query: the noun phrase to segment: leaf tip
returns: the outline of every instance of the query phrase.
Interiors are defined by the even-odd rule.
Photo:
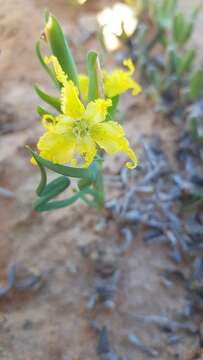
[[[53,26],[53,16],[48,12],[46,16],[45,14],[45,19],[46,23],[45,25],[44,32],[46,36],[47,39],[48,37],[48,35],[51,30]]]

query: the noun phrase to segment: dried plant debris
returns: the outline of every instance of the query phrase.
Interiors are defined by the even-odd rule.
[[[19,263],[20,264],[15,264],[11,266],[8,268],[7,277],[7,283],[5,287],[0,287],[0,298],[2,298],[9,294],[12,290],[21,291],[25,291],[33,289],[38,289],[43,283],[46,277],[46,273],[35,273],[29,269],[25,266]]]
[[[129,249],[133,240],[138,232],[142,231],[144,242],[148,245],[160,243],[166,243],[169,247],[169,255],[175,267],[163,269],[160,275],[160,279],[166,288],[172,288],[175,282],[179,282],[185,289],[187,304],[180,314],[175,314],[174,319],[159,315],[136,316],[137,320],[146,325],[152,324],[168,334],[165,346],[173,347],[182,342],[184,336],[193,336],[197,341],[197,346],[201,345],[203,337],[201,333],[201,320],[199,315],[203,308],[203,206],[191,207],[195,198],[202,192],[203,182],[203,157],[202,150],[194,143],[189,135],[184,132],[178,139],[175,155],[176,163],[172,165],[163,149],[161,141],[158,136],[149,139],[142,137],[139,144],[142,151],[140,165],[133,175],[127,172],[116,175],[116,180],[119,184],[119,175],[122,192],[118,200],[112,199],[105,205],[113,214],[123,237],[123,246],[116,245],[118,254],[123,254]],[[152,356],[157,356],[156,350],[143,344],[138,335],[130,334],[128,340],[143,352]],[[187,272],[183,265],[187,262]]]
[[[140,321],[143,321],[144,324],[153,324],[157,326],[162,330],[166,332],[170,332],[173,333],[179,331],[179,330],[193,334],[194,334],[198,333],[198,329],[197,325],[191,322],[185,321],[178,322],[178,321],[171,320],[164,316],[156,315],[138,316],[138,314],[135,318]]]
[[[161,142],[158,137],[153,138],[149,144],[145,139],[141,139],[140,145],[143,145],[144,160],[140,162],[144,165],[129,180],[128,191],[120,199],[117,203],[107,203],[107,207],[111,209],[115,216],[116,220],[122,224],[128,232],[128,239],[127,244],[131,243],[131,236],[133,229],[142,226],[144,233],[143,237],[146,243],[165,242],[169,244],[171,248],[170,257],[177,263],[194,248],[194,243],[199,241],[199,247],[203,233],[202,213],[197,210],[191,214],[183,210],[183,204],[188,202],[200,193],[202,177],[201,173],[202,169],[202,160],[198,151],[197,147],[193,144],[188,136],[184,134],[181,138],[179,144],[179,148],[176,154],[178,164],[177,167],[172,167],[166,155],[162,149]]]
[[[11,191],[5,188],[1,187],[0,188],[0,197],[2,197],[8,199],[15,198],[15,194]]]
[[[99,336],[99,338],[97,348],[97,353],[100,354],[106,354],[110,352],[110,348],[109,333],[108,329],[105,325],[101,330]]]
[[[95,328],[95,324],[93,324],[93,327],[96,331],[98,335],[98,339],[97,348],[96,350],[97,354],[101,360],[129,360],[127,356],[122,354],[123,355],[118,356],[114,350],[110,340],[109,330],[107,326],[105,324],[99,331],[98,328],[98,323],[96,326],[96,330]]]
[[[128,339],[129,343],[136,347],[138,349],[152,358],[154,358],[158,357],[159,354],[158,351],[150,347],[146,346],[140,338],[134,334],[130,334],[128,337]]]
[[[115,305],[114,300],[115,294],[116,294],[121,273],[118,269],[117,264],[117,256],[109,249],[102,250],[94,251],[91,255],[91,259],[93,263],[94,267],[93,292],[88,302],[87,307],[90,310],[94,308],[97,302],[102,303],[106,309],[114,309]]]
[[[117,355],[113,348],[110,338],[110,334],[109,328],[105,325],[101,326],[98,322],[97,320],[91,320],[89,324],[91,329],[94,331],[97,336],[97,343],[96,352],[100,360],[129,360],[129,358],[123,353],[119,355]]]

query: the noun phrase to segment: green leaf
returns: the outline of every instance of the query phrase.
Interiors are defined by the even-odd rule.
[[[182,56],[180,63],[178,64],[178,68],[177,70],[179,75],[181,75],[186,72],[190,71],[191,68],[194,60],[196,56],[197,55],[195,50],[191,49],[190,50],[189,49],[183,58]]]
[[[184,17],[182,13],[178,13],[180,14],[176,14],[175,18],[174,16],[173,27],[173,38],[176,43],[180,43],[182,42],[182,38],[184,35],[185,28],[185,24]]]
[[[34,87],[37,94],[42,100],[53,107],[59,112],[61,112],[61,104],[60,99],[55,97],[51,96],[42,90],[36,85]]]
[[[190,18],[191,19],[186,19],[186,18],[183,13],[179,13],[175,15],[173,22],[173,38],[176,43],[181,46],[185,45],[190,39],[192,35],[194,28],[195,23],[197,16],[197,9],[195,9]]]
[[[180,59],[177,54],[175,50],[176,49],[170,49],[169,52],[169,56],[168,54],[169,60],[169,73],[172,74],[176,74],[177,72],[178,64]]]
[[[112,98],[111,97],[112,103],[112,104],[110,108],[109,107],[108,112],[107,119],[112,120],[114,120],[114,117],[116,113],[118,104],[119,102],[119,98],[120,98],[118,94],[117,96],[116,96]]]
[[[186,27],[185,34],[185,42],[189,41],[193,33],[194,29],[198,14],[200,9],[196,8],[195,8],[192,13],[190,18]]]
[[[177,0],[162,0],[161,12],[163,16],[167,16],[170,17],[174,15],[177,5]]]
[[[36,108],[36,112],[41,116],[39,117],[43,117],[44,115],[57,116],[53,113],[52,113],[49,111],[40,106],[39,106]]]
[[[51,161],[47,160],[44,159],[35,152],[31,152],[35,154],[35,156],[42,165],[48,169],[65,176],[68,176],[76,178],[83,178],[90,179],[94,180],[95,177],[94,172],[90,167],[86,169],[80,168],[70,167],[52,163]]]
[[[95,99],[103,97],[102,80],[101,72],[100,67],[98,55],[96,52],[92,51],[88,53],[87,60],[87,69],[89,82],[88,91],[88,101],[94,101]]]
[[[193,74],[190,85],[190,92],[192,99],[194,99],[198,97],[202,94],[203,90],[203,70],[199,70]]]
[[[47,178],[46,171],[43,165],[41,164],[36,155],[35,152],[33,152],[31,148],[27,147],[27,148],[34,158],[40,170],[41,175],[41,179],[39,184],[36,190],[37,195],[39,195],[40,196],[44,190],[46,186],[47,182]]]
[[[67,177],[63,176],[59,176],[59,177],[53,180],[48,184],[46,186],[40,196],[44,197],[48,197],[46,198],[49,199],[56,196],[62,192],[67,188],[70,186],[70,179]]]
[[[91,194],[94,198],[96,200],[92,200],[88,199],[85,195],[81,195],[81,199],[89,206],[94,208],[98,208],[97,199],[97,194],[95,190],[92,190],[92,194]],[[92,182],[91,180],[87,179],[81,179],[80,181],[79,179],[78,186],[79,190],[82,190],[87,187],[91,186]]]
[[[44,189],[39,198],[34,202],[33,207],[35,210],[40,211],[40,208],[47,204],[49,200],[55,197],[61,193],[65,190],[70,186],[70,181],[67,177],[61,176],[59,178],[55,179],[48,184]]]
[[[45,115],[50,114],[50,113],[40,106],[38,106],[36,110],[36,112],[41,116],[39,117],[43,117]]]
[[[35,51],[36,49],[36,54],[42,66],[48,74],[52,80],[55,86],[60,89],[61,87],[57,80],[56,80],[55,76],[53,72],[44,61],[43,57],[41,53],[40,45],[40,41],[39,40],[36,44]]]
[[[46,23],[45,30],[45,34],[48,42],[54,55],[56,56],[62,68],[67,75],[68,75],[69,79],[73,81],[75,85],[79,88],[79,83],[77,70],[75,62],[72,53],[58,21],[57,20],[54,16],[50,14],[47,22]]]
[[[85,195],[88,194],[96,198],[96,192],[88,186],[92,184],[90,179],[81,179],[80,182],[80,191],[79,191],[68,199],[55,201],[49,201],[60,194],[70,186],[70,179],[65,176],[61,176],[55,179],[48,184],[47,183],[47,177],[45,169],[41,162],[40,158],[31,148],[27,147],[35,159],[40,170],[41,174],[41,180],[36,191],[39,197],[33,204],[33,208],[37,211],[41,212],[44,211],[48,211],[68,206],[74,203],[77,199],[81,198],[84,201],[90,206],[97,207],[96,202],[90,200],[85,198]]]
[[[42,205],[48,202],[49,200],[58,195],[70,186],[70,181],[67,177],[61,176],[59,178],[55,179],[48,184],[44,189],[39,198],[34,202],[33,206],[36,210]]]
[[[53,201],[49,202],[41,202],[40,204],[36,204],[34,205],[35,210],[40,211],[38,212],[47,211],[55,210],[57,209],[66,207],[71,205],[75,202],[80,198],[81,198],[86,194],[90,193],[91,195],[91,190],[88,188],[84,188],[84,189],[78,192],[69,198],[64,200]]]
[[[177,0],[162,0],[162,2],[157,2],[156,7],[155,13],[156,19],[160,27],[164,29],[170,29],[172,25],[173,18],[177,5]]]
[[[91,179],[80,179],[78,182],[78,188],[81,190],[88,186],[90,186],[92,183]]]
[[[190,121],[190,127],[189,127],[191,135],[194,140],[198,145],[203,146],[203,135],[200,135],[199,131],[199,127],[198,120],[197,118],[192,118]]]

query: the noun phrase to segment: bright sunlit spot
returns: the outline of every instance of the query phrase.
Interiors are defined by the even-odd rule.
[[[137,20],[132,9],[127,5],[121,3],[117,3],[111,8],[106,8],[98,14],[98,21],[100,26],[103,27],[103,31],[104,41],[106,46],[108,50],[112,51],[116,50],[119,46],[119,41],[117,37],[122,34],[122,27],[126,33],[129,37],[133,33],[137,25]]]

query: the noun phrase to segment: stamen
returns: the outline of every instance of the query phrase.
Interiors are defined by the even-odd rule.
[[[78,138],[80,138],[84,137],[89,134],[89,127],[87,123],[83,120],[77,120],[74,125],[73,127],[73,131],[74,135]]]

